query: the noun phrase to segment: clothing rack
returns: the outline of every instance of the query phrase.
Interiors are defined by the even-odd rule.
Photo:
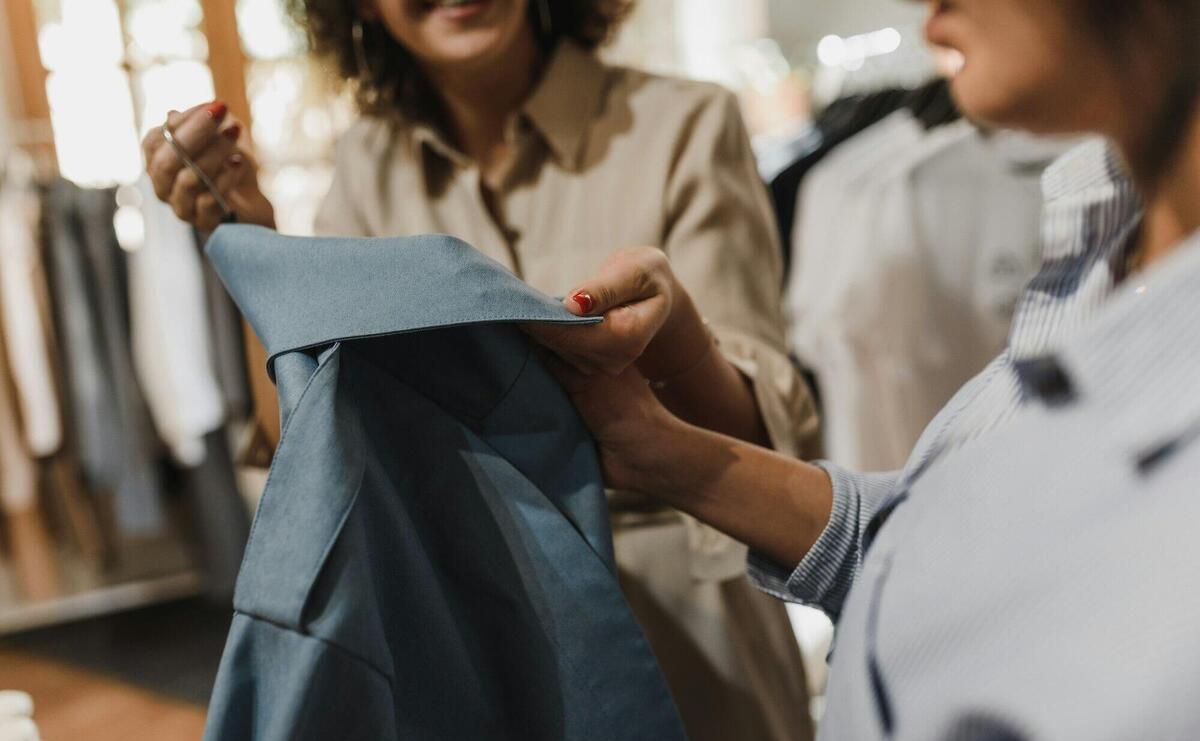
[[[150,460],[161,481],[154,490],[162,500],[166,517],[160,533],[145,541],[121,532],[114,516],[115,489],[96,493],[83,474],[77,440],[72,440],[65,420],[62,449],[48,454],[34,454],[32,443],[22,458],[34,473],[35,504],[25,510],[0,509],[0,563],[7,567],[0,570],[0,636],[204,594],[222,601],[228,600],[241,549],[241,527],[249,522],[235,477],[229,443],[236,431],[236,414],[200,441],[205,461],[190,468],[170,459],[162,442],[147,450],[158,450]],[[91,196],[38,165],[29,148],[43,141],[44,129],[31,125],[18,130],[23,144],[0,153],[0,193],[14,185],[40,195],[43,206],[42,230],[47,229],[47,199],[55,192],[72,204],[78,193],[85,210],[80,218],[95,218],[99,194]],[[65,379],[66,360],[52,337],[62,342],[61,311],[51,299],[52,331],[45,339],[60,358],[55,365],[60,409],[67,410],[72,403]],[[0,343],[0,383],[12,401],[15,382],[4,343]],[[114,243],[104,248],[114,251],[116,286],[134,278],[124,273],[127,256]],[[236,504],[215,512],[208,501],[232,490]],[[117,301],[117,316],[135,310],[129,293]],[[119,417],[109,418],[109,430],[127,434]],[[36,238],[46,268],[47,233]],[[86,232],[104,228],[103,220],[80,225]],[[100,322],[100,331],[108,337],[113,331]],[[96,246],[78,248],[94,256]],[[146,213],[160,203],[142,204]],[[0,253],[0,279],[6,264]],[[91,528],[90,541],[79,538]],[[76,526],[83,520],[89,525],[82,531]],[[194,240],[182,248],[196,250]],[[136,377],[125,381],[137,385]]]
[[[188,570],[176,574],[93,588],[55,599],[0,607],[0,636],[8,635],[53,625],[112,614],[202,594],[204,589],[204,578],[198,571]]]

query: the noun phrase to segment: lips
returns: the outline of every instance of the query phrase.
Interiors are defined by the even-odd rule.
[[[483,3],[484,0],[425,0],[424,5],[428,9],[439,8],[456,8]]]

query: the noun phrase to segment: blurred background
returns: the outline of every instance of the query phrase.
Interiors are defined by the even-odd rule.
[[[5,0],[4,32],[11,41],[2,62],[5,110],[0,111],[0,145],[35,153],[41,173],[54,173],[85,187],[133,184],[142,168],[139,140],[146,130],[161,123],[168,112],[218,97],[250,125],[254,144],[265,169],[267,195],[278,205],[280,230],[303,234],[311,228],[312,214],[330,179],[331,145],[353,116],[350,102],[305,54],[305,37],[288,19],[284,0]],[[741,94],[749,127],[763,146],[786,138],[807,122],[812,104],[820,105],[852,91],[921,81],[932,71],[932,61],[920,38],[921,7],[895,0],[865,0],[847,3],[800,0],[638,0],[634,14],[605,54],[609,60],[655,71],[720,82]]]
[[[283,233],[310,234],[315,208],[331,182],[333,143],[353,118],[352,101],[306,53],[306,40],[289,19],[283,0],[4,0],[0,20],[0,260],[8,358],[0,383],[12,392],[0,404],[0,504],[0,686],[34,691],[45,738],[197,738],[229,619],[229,593],[263,473],[254,460],[240,321],[211,274],[165,297],[138,276],[166,257],[146,248],[148,234],[170,230],[136,183],[144,167],[139,139],[173,110],[220,98],[247,126],[262,167],[263,184]],[[720,83],[738,93],[767,184],[812,150],[817,116],[851,100],[860,115],[867,92],[915,89],[936,75],[940,61],[921,42],[922,6],[898,0],[642,0],[604,56],[614,62]],[[814,712],[819,716],[830,627],[819,613],[796,608],[792,618],[807,661]],[[1034,263],[1036,235],[1019,241],[1021,258],[989,267],[988,300],[1001,309]],[[163,308],[182,298],[206,318],[203,334],[182,345],[163,326]],[[792,260],[804,252],[792,224],[803,195],[782,185],[781,234]],[[822,382],[839,374],[803,357],[819,343],[799,328],[794,335],[798,359],[837,402],[838,389]],[[178,371],[181,351],[202,346],[211,371],[198,380]],[[85,263],[53,247],[40,254],[30,230],[56,235],[58,245],[83,240]],[[951,389],[976,370],[971,360],[955,368]],[[864,462],[833,442],[831,453],[849,466]],[[85,367],[92,356],[108,359],[101,375]],[[111,235],[110,245],[87,242],[96,229]],[[855,432],[849,415],[836,419],[835,430]],[[887,111],[871,109],[860,130]],[[905,427],[924,426],[919,410]],[[115,472],[104,465],[114,457],[124,462]],[[68,433],[48,421],[55,413]]]

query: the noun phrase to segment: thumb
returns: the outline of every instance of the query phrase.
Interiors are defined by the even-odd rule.
[[[604,264],[594,276],[568,293],[564,303],[570,312],[578,316],[600,316],[618,307],[650,298],[661,292],[651,270],[644,261],[630,253],[617,256]]]

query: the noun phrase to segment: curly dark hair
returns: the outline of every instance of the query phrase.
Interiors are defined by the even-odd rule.
[[[307,33],[311,50],[331,63],[338,76],[351,83],[359,110],[362,114],[383,117],[400,117],[407,120],[438,120],[441,116],[441,102],[409,51],[378,22],[362,21],[362,61],[353,36],[354,22],[361,17],[353,0],[288,0],[289,9],[294,19]],[[548,33],[538,15],[538,0],[530,0],[529,20],[543,49],[550,50],[562,39],[571,39],[590,51],[609,41],[632,7],[634,0],[548,0],[545,4],[551,15]]]

